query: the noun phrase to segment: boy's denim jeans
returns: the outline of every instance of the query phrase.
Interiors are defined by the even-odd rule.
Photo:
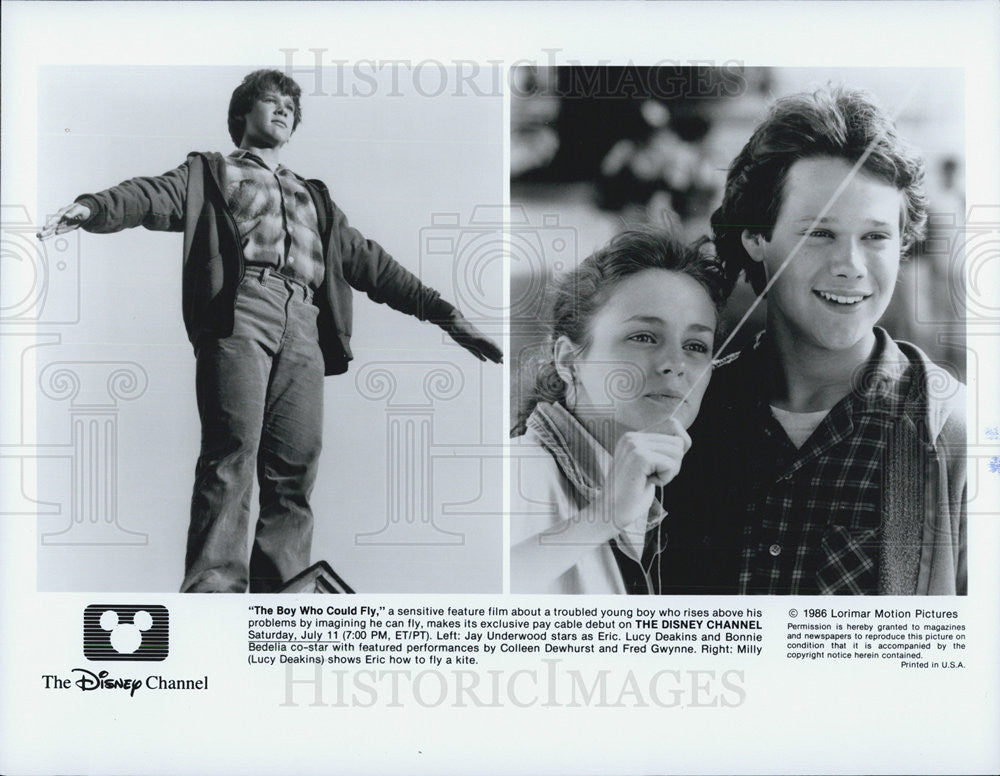
[[[311,290],[267,269],[249,268],[237,292],[233,334],[223,339],[204,337],[197,343],[196,389],[202,432],[200,457],[197,464],[182,592],[247,592],[273,592],[309,564],[313,519],[308,501],[314,483],[321,446],[324,365],[318,342],[316,321],[318,310],[311,302]],[[250,503],[255,470],[260,486],[260,509],[248,562]]]

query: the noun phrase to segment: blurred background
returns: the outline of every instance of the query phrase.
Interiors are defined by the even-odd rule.
[[[964,259],[961,249],[964,225],[964,94],[962,72],[958,69],[686,67],[522,67],[511,72],[511,312],[512,414],[520,401],[521,362],[536,349],[545,328],[541,322],[545,281],[554,274],[570,269],[621,229],[640,224],[669,225],[688,241],[710,233],[709,216],[720,203],[728,166],[777,97],[832,85],[867,89],[896,119],[898,132],[924,156],[930,215],[927,237],[901,267],[897,290],[882,323],[894,338],[913,342],[960,379],[965,380]],[[739,281],[724,314],[723,337],[729,335],[755,298],[748,282]],[[726,352],[737,349],[765,326],[762,304],[734,337]]]

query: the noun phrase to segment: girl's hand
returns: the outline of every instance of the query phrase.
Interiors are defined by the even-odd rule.
[[[671,481],[679,472],[683,457],[692,444],[690,438],[678,420],[671,418],[650,429],[625,433],[618,439],[611,468],[608,473],[602,507],[610,512],[606,518],[620,529],[630,532],[645,531],[645,522],[655,495],[655,488]]]

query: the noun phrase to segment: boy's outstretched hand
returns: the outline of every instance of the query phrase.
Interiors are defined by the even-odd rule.
[[[455,310],[450,318],[437,322],[456,342],[482,361],[488,360],[497,363],[502,363],[503,354],[495,342],[481,332],[462,315],[459,311]]]
[[[460,345],[482,361],[488,360],[497,363],[502,363],[502,352],[495,342],[481,332],[465,318],[459,311],[455,310],[449,318],[436,322]],[[36,237],[41,240],[76,229],[92,216],[89,208],[79,203],[73,203],[47,218],[45,225],[36,233]]]
[[[36,233],[36,237],[43,241],[54,235],[71,231],[79,227],[91,217],[91,210],[81,203],[73,203],[47,218],[45,225]]]

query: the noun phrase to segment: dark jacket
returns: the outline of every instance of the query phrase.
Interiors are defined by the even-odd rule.
[[[915,345],[893,341],[882,329],[876,329],[877,339],[884,344],[878,369],[862,378],[870,385],[891,392],[898,386],[908,386],[896,413],[886,455],[887,466],[884,472],[878,550],[878,595],[951,595],[967,593],[967,466],[965,444],[965,387],[933,362]],[[756,451],[748,441],[756,438],[754,423],[766,401],[764,360],[754,346],[725,359],[717,366],[697,420],[690,430],[693,444],[678,477],[667,487],[666,504],[672,523],[666,551],[661,557],[666,591],[673,593],[736,593],[744,539],[746,496],[751,487],[746,459]]]
[[[182,165],[160,176],[133,178],[107,190],[76,198],[93,212],[82,228],[93,233],[109,233],[140,225],[155,231],[183,231],[182,303],[185,326],[192,345],[203,335],[225,337],[232,333],[236,290],[245,270],[241,243],[235,221],[224,199],[221,183],[222,154],[193,152]],[[352,356],[350,342],[352,327],[352,288],[366,292],[371,299],[423,320],[442,321],[450,316],[454,308],[386,253],[381,247],[350,226],[343,212],[334,204],[325,185],[321,181],[300,179],[314,199],[323,246],[325,270],[323,282],[314,297],[318,312],[319,341],[327,375],[345,373]]]

